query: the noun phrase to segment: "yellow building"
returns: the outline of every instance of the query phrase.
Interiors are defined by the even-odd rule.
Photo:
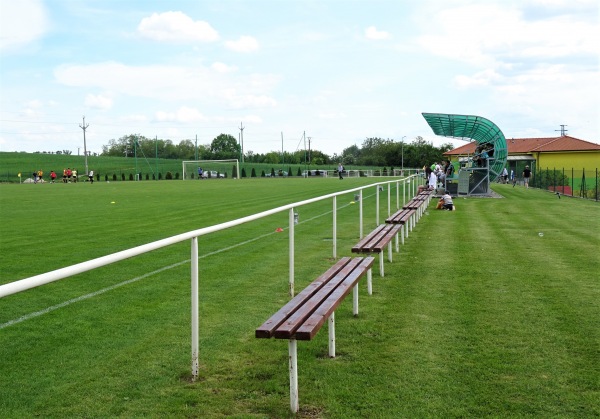
[[[534,174],[547,171],[563,173],[569,178],[571,190],[578,190],[582,181],[585,179],[588,189],[593,186],[590,181],[595,181],[600,165],[600,144],[589,142],[565,135],[559,137],[537,138],[506,138],[507,153],[506,166],[509,173],[513,171],[517,177],[520,177],[525,166],[529,166]],[[477,143],[472,142],[444,153],[450,160],[458,162],[474,154]]]

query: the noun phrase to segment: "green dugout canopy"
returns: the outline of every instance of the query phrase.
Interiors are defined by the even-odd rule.
[[[506,140],[500,128],[491,121],[481,116],[432,113],[421,113],[436,135],[440,136],[467,139],[470,141],[475,141],[479,144],[491,144],[493,147],[493,153],[489,161],[490,181],[496,180],[500,175],[506,163],[507,157],[507,149]]]

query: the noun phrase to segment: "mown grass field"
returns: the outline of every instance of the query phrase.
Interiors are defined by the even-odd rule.
[[[102,181],[125,181],[134,180],[136,173],[141,174],[140,180],[166,179],[168,171],[173,177],[181,179],[183,175],[182,160],[148,157],[140,155],[137,159],[130,157],[98,156],[88,156],[87,162],[89,170],[93,170],[97,177]],[[45,181],[49,180],[50,173],[53,169],[61,180],[64,168],[77,169],[79,175],[85,175],[85,157],[81,155],[63,155],[35,153],[0,152],[0,183],[19,183],[32,176],[33,171],[43,170]],[[252,170],[254,169],[256,177],[269,174],[273,171],[281,170],[290,172],[290,176],[297,176],[299,171],[310,169],[333,170],[337,168],[337,163],[330,165],[315,165],[256,163],[240,163],[240,177],[244,169],[247,178],[252,177]],[[229,178],[233,177],[233,163],[202,163],[203,169],[219,171]],[[383,168],[361,167],[359,169],[371,169],[379,170]],[[358,169],[348,165],[348,169]],[[197,178],[197,173],[194,169],[194,177]],[[22,176],[20,180],[18,176],[20,172]]]
[[[366,284],[361,284],[360,317],[352,318],[350,298],[336,312],[337,359],[327,358],[327,332],[323,329],[312,342],[299,342],[300,417],[346,418],[451,417],[596,417],[600,416],[600,206],[592,201],[556,197],[551,193],[506,185],[493,185],[503,199],[459,199],[454,213],[429,209],[380,279],[375,268],[373,296],[366,295]],[[0,417],[195,417],[278,418],[290,416],[286,341],[255,339],[253,330],[288,300],[288,233],[275,233],[275,228],[288,226],[284,213],[200,238],[200,378],[190,382],[189,243],[180,244],[15,295],[0,299]],[[181,233],[304,199],[368,183],[369,179],[247,179],[185,182],[180,181],[0,186],[0,283],[5,283]],[[301,289],[331,264],[331,200],[299,208],[300,223],[296,228],[296,288]],[[358,239],[358,208],[351,193],[338,201],[338,256],[350,255],[350,248]],[[365,234],[376,225],[374,188],[365,194]],[[381,194],[380,220],[387,212],[386,193]]]

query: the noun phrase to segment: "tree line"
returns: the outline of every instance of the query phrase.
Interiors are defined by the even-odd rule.
[[[346,148],[339,154],[335,153],[331,156],[318,150],[300,150],[293,152],[272,151],[264,154],[248,151],[244,153],[243,161],[250,163],[287,164],[336,165],[339,161],[346,166],[360,166],[421,167],[443,159],[443,153],[455,147],[450,143],[445,143],[438,147],[418,136],[409,143],[404,143],[390,139],[385,139],[373,137],[365,139],[360,147],[356,145]],[[170,140],[156,139],[147,138],[141,135],[132,134],[116,139],[111,139],[108,144],[102,147],[102,156],[138,157],[186,160],[206,160],[237,159],[242,160],[240,145],[232,135],[222,134],[213,139],[211,143],[196,146],[195,142],[191,140],[183,140],[176,144]]]

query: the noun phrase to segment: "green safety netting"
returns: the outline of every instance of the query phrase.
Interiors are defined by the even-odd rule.
[[[473,140],[480,144],[484,144],[488,143],[493,145],[493,153],[492,157],[489,161],[490,175],[490,181],[495,181],[500,175],[506,163],[507,157],[507,149],[506,140],[500,128],[488,119],[479,116],[471,115],[441,114],[437,113],[421,113],[436,135],[456,138]]]

